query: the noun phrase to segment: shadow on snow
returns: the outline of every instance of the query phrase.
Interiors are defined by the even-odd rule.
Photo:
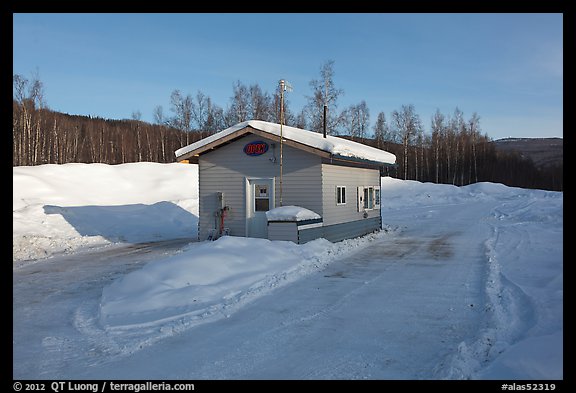
[[[172,202],[162,201],[150,205],[142,204],[117,205],[113,206],[72,206],[68,207],[49,205],[43,206],[44,212],[48,214],[59,214],[82,236],[101,236],[110,241],[117,242],[139,243],[158,240],[196,237],[198,229],[198,217]]]

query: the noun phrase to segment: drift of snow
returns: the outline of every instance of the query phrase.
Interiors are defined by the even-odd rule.
[[[319,219],[322,217],[314,212],[308,209],[302,207],[296,206],[281,206],[273,209],[266,212],[267,220],[270,221],[299,221]]]
[[[289,288],[289,283],[304,282],[303,276],[319,288],[346,282],[343,271],[315,274],[334,265],[356,270],[371,266],[385,266],[377,281],[367,278],[339,303],[317,312],[313,308],[326,294],[318,289],[314,298],[298,299],[295,310],[290,304],[277,304],[280,310],[270,331],[275,340],[259,345],[266,357],[277,352],[268,346],[277,339],[296,338],[303,322],[310,333],[317,324],[326,334],[336,327],[329,324],[333,319],[342,323],[359,316],[350,310],[333,316],[366,287],[376,294],[385,293],[387,310],[396,313],[396,320],[377,312],[369,317],[378,326],[379,336],[354,338],[349,355],[354,356],[354,348],[364,348],[357,365],[359,370],[369,364],[373,369],[372,378],[382,378],[407,352],[389,345],[389,335],[409,317],[419,312],[440,318],[465,311],[439,308],[448,301],[458,304],[466,300],[451,298],[469,290],[465,286],[473,284],[478,294],[474,304],[463,304],[477,322],[468,327],[430,318],[429,322],[463,337],[453,346],[444,345],[442,355],[430,353],[435,346],[419,333],[418,356],[439,359],[432,373],[418,374],[417,370],[406,370],[406,375],[453,379],[563,379],[563,193],[514,188],[492,183],[479,183],[463,187],[382,178],[382,218],[389,231],[333,244],[321,239],[302,245],[258,239],[224,237],[214,242],[192,243],[175,255],[159,258],[132,272],[103,283],[98,296],[89,299],[79,287],[73,309],[54,310],[49,296],[32,297],[32,288],[13,294],[25,307],[14,308],[14,378],[74,378],[73,370],[87,378],[111,375],[145,378],[154,369],[157,377],[196,379],[198,375],[242,378],[246,374],[221,372],[217,362],[240,360],[225,342],[209,351],[218,360],[206,363],[195,350],[178,354],[161,339],[176,336],[197,348],[195,327],[212,322],[203,339],[231,327],[220,323],[257,301],[270,297],[269,308],[274,302],[277,287]],[[139,163],[113,166],[100,164],[72,164],[14,168],[14,277],[24,281],[42,274],[42,259],[34,262],[33,276],[17,275],[28,267],[16,261],[81,249],[87,245],[145,241],[196,236],[198,198],[196,165]],[[285,347],[286,364],[302,364],[305,369],[314,368],[320,378],[340,376],[338,368],[322,372],[317,359],[298,358],[297,352]],[[456,292],[421,301],[417,297],[403,297],[421,288],[444,288],[449,281]],[[454,258],[454,254],[468,257],[477,270],[458,270],[465,259]],[[375,247],[369,259],[348,261],[354,254]],[[410,334],[428,331],[426,324],[417,327],[403,326]],[[446,271],[441,281],[433,281],[425,272]],[[188,363],[202,365],[203,374],[194,374]],[[154,362],[149,353],[138,356],[142,348],[153,349]],[[243,346],[259,337],[241,336]],[[454,272],[462,271],[462,283],[454,282]],[[465,220],[454,222],[450,218],[463,212]],[[25,313],[43,322],[31,325]],[[388,291],[392,283],[408,290]],[[298,320],[282,319],[293,314],[298,318],[301,312],[305,315]],[[311,336],[313,342],[322,343],[322,336]],[[73,362],[64,356],[72,351]],[[55,280],[49,288],[62,284]],[[72,327],[57,327],[68,322]]]
[[[100,319],[106,329],[124,329],[161,325],[173,320],[178,320],[178,325],[186,324],[190,325],[227,315],[244,302],[265,294],[275,287],[286,284],[298,278],[326,267],[331,261],[372,240],[374,235],[363,238],[347,240],[337,245],[321,238],[301,246],[291,242],[225,236],[212,243],[204,242],[178,255],[150,263],[140,270],[130,273],[104,289],[100,309]]]
[[[322,134],[288,126],[282,126],[282,138],[290,140],[339,156],[356,158],[388,164],[394,164],[396,160],[396,156],[386,151],[368,146],[360,143],[329,135],[324,138]],[[251,120],[242,122],[201,140],[177,150],[175,154],[177,158],[233,133],[246,127],[251,127],[278,137],[280,136],[280,124],[256,120]]]
[[[77,251],[84,248],[107,245],[119,242],[135,243],[180,238],[193,238],[197,236],[198,210],[198,171],[195,165],[147,163],[130,163],[117,165],[72,163],[61,165],[54,164],[13,168],[13,260],[17,262],[47,257],[57,253]]]

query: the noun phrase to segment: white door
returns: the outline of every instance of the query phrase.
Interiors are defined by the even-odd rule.
[[[274,179],[248,179],[248,190],[247,195],[248,199],[247,204],[247,237],[266,238],[268,237],[267,230],[267,223],[266,212],[274,208],[274,193],[273,189],[274,183]]]

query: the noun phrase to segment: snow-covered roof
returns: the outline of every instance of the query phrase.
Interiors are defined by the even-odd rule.
[[[395,164],[396,160],[396,156],[389,152],[346,139],[328,135],[324,138],[322,134],[298,128],[287,126],[282,126],[282,135],[284,140],[292,141],[304,145],[326,152],[336,157],[349,158],[386,164]],[[201,140],[179,149],[174,152],[178,159],[182,159],[194,155],[196,151],[201,151],[203,147],[212,144],[233,134],[249,127],[274,136],[280,137],[280,124],[256,120],[249,120],[235,125]]]
[[[314,212],[308,209],[302,207],[290,205],[291,206],[284,206],[275,208],[270,210],[266,212],[267,220],[270,221],[300,221],[321,219],[321,216]]]

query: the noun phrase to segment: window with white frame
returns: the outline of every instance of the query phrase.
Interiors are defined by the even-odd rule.
[[[364,209],[365,210],[369,210],[373,209],[373,196],[374,192],[373,187],[365,187],[363,191],[364,191],[363,205]]]
[[[346,203],[346,187],[344,186],[337,186],[336,189],[336,204],[339,205],[345,205]]]
[[[364,186],[362,187],[358,187],[358,212],[363,211],[376,209],[380,209],[380,186]]]

